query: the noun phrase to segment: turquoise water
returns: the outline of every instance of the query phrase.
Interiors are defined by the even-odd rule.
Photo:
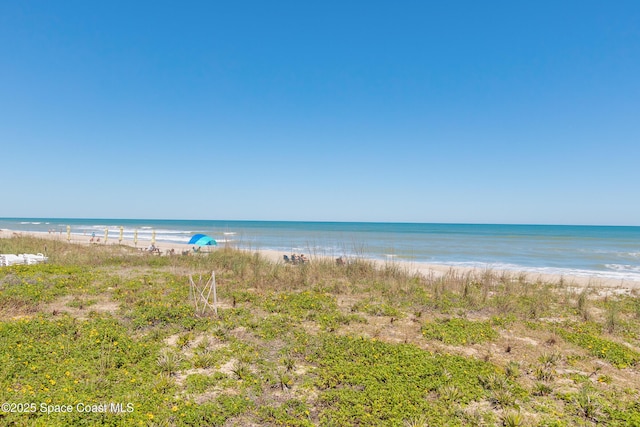
[[[556,274],[569,274],[640,281],[640,227],[532,225],[430,224],[408,223],[361,223],[327,222],[162,220],[86,219],[45,219],[0,218],[0,228],[27,231],[60,231],[64,233],[68,224],[73,234],[103,236],[105,228],[109,229],[110,239],[116,239],[122,225],[125,239],[132,239],[136,229],[140,240],[150,240],[152,231],[156,230],[156,240],[171,243],[187,243],[193,233],[209,234],[221,244],[252,249],[271,249],[289,253],[304,253],[308,255],[341,256],[339,255],[443,264],[448,265],[517,270]]]

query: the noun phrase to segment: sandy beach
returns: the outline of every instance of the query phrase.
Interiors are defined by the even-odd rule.
[[[524,275],[528,281],[534,282],[538,281],[556,283],[562,280],[569,286],[582,287],[588,286],[601,288],[618,289],[618,292],[627,292],[640,289],[640,281],[624,280],[594,276],[582,276],[547,274],[491,269],[494,273],[507,275],[513,277]],[[153,243],[148,239],[140,239],[136,242],[130,239],[120,239],[118,234],[110,234],[105,242],[104,235],[95,237],[92,242],[92,235],[67,234],[66,232],[27,232],[2,229],[0,233],[0,238],[9,238],[21,235],[28,235],[45,239],[56,240],[85,245],[125,245],[145,250]],[[418,262],[411,262],[399,260],[385,261],[370,259],[382,268],[388,265],[399,267],[411,273],[417,273],[429,277],[439,277],[453,271],[459,274],[481,274],[486,270],[466,267],[454,267],[447,265],[442,265]],[[193,252],[193,245],[162,242],[155,241],[155,246],[165,255],[172,250],[178,255],[185,251]],[[261,249],[251,251],[259,253],[266,258],[274,262],[283,262],[283,252],[274,250]],[[200,251],[214,251],[222,246],[214,247],[201,247]],[[308,257],[313,261],[314,257],[312,255]],[[44,247],[42,253],[46,252]]]

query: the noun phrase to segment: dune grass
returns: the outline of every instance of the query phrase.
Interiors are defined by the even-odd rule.
[[[390,263],[379,269],[373,262],[357,259],[345,265],[319,260],[297,266],[273,263],[255,254],[224,249],[196,256],[151,256],[124,246],[85,246],[28,237],[0,239],[0,253],[47,252],[49,264],[0,268],[0,398],[11,405],[0,413],[0,425],[147,425],[170,426],[233,425],[302,426],[463,426],[490,425],[561,426],[586,425],[640,426],[640,302],[634,293],[599,293],[596,286],[577,290],[566,283],[541,283],[520,275],[496,274],[490,271],[462,273],[453,270],[441,277],[421,277]],[[220,314],[197,315],[189,296],[188,274],[205,277],[216,271]]]

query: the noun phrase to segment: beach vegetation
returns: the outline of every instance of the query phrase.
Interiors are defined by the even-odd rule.
[[[640,352],[639,352],[620,342],[602,336],[600,325],[592,322],[586,323],[568,323],[557,329],[557,333],[567,341],[580,347],[588,351],[591,355],[609,362],[619,368],[624,368],[637,366],[640,361]]]
[[[590,320],[591,316],[588,306],[589,302],[589,296],[590,288],[586,286],[578,295],[576,304],[576,308],[582,320],[586,321]]]
[[[356,259],[343,265],[321,259],[295,266],[271,262],[259,255],[224,248],[196,256],[154,256],[120,245],[85,246],[24,236],[0,240],[2,252],[43,252],[46,246],[49,264],[0,267],[0,397],[4,402],[82,405],[116,404],[111,412],[24,413],[1,412],[0,425],[128,425],[405,426],[537,425],[541,426],[600,425],[625,426],[640,425],[640,341],[637,297],[631,294],[600,295],[594,286],[578,292],[567,283],[545,283],[525,276],[452,270],[441,276],[418,276],[389,262],[380,268],[368,260]],[[219,311],[197,312],[190,297],[188,275],[207,277],[215,270]]]
[[[475,344],[490,341],[497,338],[498,334],[493,328],[490,321],[472,321],[462,318],[445,318],[439,319],[432,322],[425,323],[422,327],[422,332],[423,336],[429,339],[436,339],[446,344],[457,345]]]

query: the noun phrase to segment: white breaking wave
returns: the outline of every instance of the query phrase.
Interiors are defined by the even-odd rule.
[[[627,265],[619,264],[605,264],[606,267],[612,270],[626,272],[635,272],[640,273],[640,266]]]

